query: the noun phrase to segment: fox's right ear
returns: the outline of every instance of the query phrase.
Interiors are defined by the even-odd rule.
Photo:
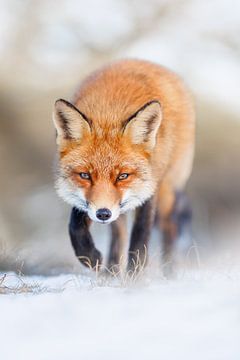
[[[82,139],[84,133],[91,131],[91,124],[84,114],[79,111],[76,107],[67,101],[62,99],[60,99],[55,102],[55,106],[53,116],[53,120],[57,133],[57,143],[60,144],[62,140],[72,140],[78,141]]]

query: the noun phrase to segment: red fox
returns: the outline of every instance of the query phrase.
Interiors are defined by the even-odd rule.
[[[183,191],[191,172],[194,152],[195,124],[195,114],[191,95],[181,79],[174,73],[166,68],[147,61],[135,60],[122,60],[111,64],[93,73],[84,80],[71,102],[62,99],[56,100],[53,118],[57,133],[57,141],[59,158],[58,175],[56,182],[56,188],[59,195],[72,206],[72,210],[69,227],[70,236],[76,255],[83,264],[93,268],[102,263],[102,255],[95,247],[89,228],[91,221],[107,224],[112,223],[112,237],[108,261],[108,266],[112,268],[119,263],[125,238],[124,227],[124,213],[136,208],[136,214],[131,235],[128,259],[128,270],[133,269],[137,261],[143,264],[152,226],[155,218],[159,220],[159,227],[162,233],[164,260],[169,261],[175,241],[179,232],[181,214],[178,210],[178,195]]]

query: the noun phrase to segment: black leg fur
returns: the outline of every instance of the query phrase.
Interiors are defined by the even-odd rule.
[[[76,255],[81,263],[86,266],[92,268],[96,269],[102,262],[102,256],[100,252],[95,248],[92,237],[89,230],[90,221],[86,213],[79,210],[73,207],[71,214],[69,226],[69,232],[72,244]]]
[[[185,233],[187,230],[187,232],[191,232],[192,213],[192,209],[189,200],[187,196],[184,192],[180,192],[176,194],[176,200],[173,217],[174,215],[175,219],[176,223],[177,221],[178,231],[178,237]]]
[[[154,219],[155,213],[155,202],[153,198],[152,198],[136,210],[136,216],[131,235],[129,251],[128,266],[128,270],[138,270],[145,265],[147,258],[147,252],[148,244]]]
[[[164,271],[166,275],[171,275],[173,269],[174,254],[176,242],[180,236],[186,233],[191,233],[191,228],[192,212],[190,204],[187,197],[184,192],[176,193],[176,198],[174,206],[172,211],[166,218],[160,219],[162,233],[163,235],[163,262],[165,267]]]

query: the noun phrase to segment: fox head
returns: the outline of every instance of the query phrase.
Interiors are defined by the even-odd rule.
[[[53,118],[57,133],[57,139],[59,158],[58,176],[56,182],[56,187],[59,195],[71,205],[87,213],[92,220],[103,223],[109,223],[117,219],[120,214],[139,206],[152,196],[156,187],[151,164],[151,155],[156,143],[157,132],[161,123],[162,116],[161,107],[158,101],[154,100],[144,104],[125,120],[114,124],[105,122],[102,126],[96,121],[86,116],[81,110],[65,100],[56,100]]]

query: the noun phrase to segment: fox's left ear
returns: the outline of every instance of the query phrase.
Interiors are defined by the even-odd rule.
[[[149,150],[153,149],[156,143],[156,136],[162,120],[162,111],[161,106],[159,102],[154,100],[146,104],[141,108],[132,116],[128,119],[124,125],[124,129],[123,131],[124,135],[130,136],[132,143],[137,144],[144,144]]]
[[[57,131],[57,143],[60,144],[64,140],[72,140],[78,141],[82,139],[85,134],[91,132],[91,126],[90,122],[83,113],[82,113],[73,105],[67,101],[62,99],[60,99],[55,102],[55,104],[53,116],[53,120],[55,127]]]

